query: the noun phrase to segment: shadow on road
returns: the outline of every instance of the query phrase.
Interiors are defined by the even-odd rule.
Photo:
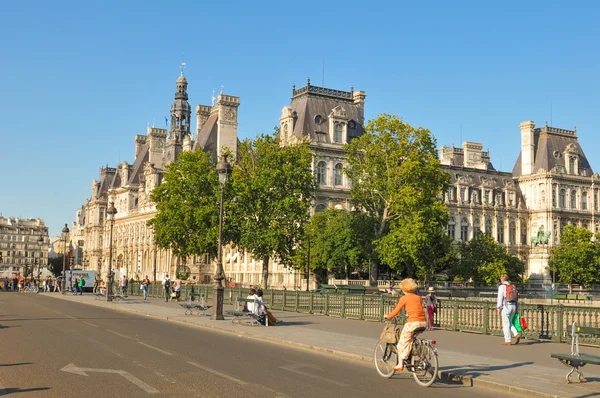
[[[5,395],[9,395],[19,393],[24,393],[36,391],[43,391],[50,390],[50,388],[48,387],[41,387],[39,388],[31,388],[27,389],[13,388],[4,388],[4,392],[0,390],[0,396]]]
[[[10,328],[21,327],[21,325],[14,325],[10,326],[4,325],[0,325],[0,329],[5,329]],[[4,320],[7,321],[9,320]]]
[[[280,323],[276,325],[279,327],[286,326],[290,326],[305,325],[314,324],[314,322],[304,321],[283,321]]]
[[[441,370],[449,372],[456,373],[463,375],[468,375],[472,377],[478,377],[484,375],[489,375],[489,372],[499,370],[516,368],[529,365],[533,365],[535,362],[521,362],[519,363],[515,363],[508,365],[490,366],[486,364],[484,365],[476,365],[478,364],[463,366],[450,366],[440,367],[440,371]]]
[[[0,364],[0,367],[15,366],[28,365],[32,364],[31,362],[27,362],[25,363],[18,363],[4,364]]]

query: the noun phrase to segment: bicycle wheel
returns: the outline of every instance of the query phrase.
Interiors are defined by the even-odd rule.
[[[395,372],[394,368],[398,362],[397,350],[394,344],[386,343],[382,341],[379,341],[375,349],[374,356],[374,360],[376,369],[380,376],[385,378],[389,378],[393,376]]]
[[[426,387],[430,386],[436,380],[438,369],[438,358],[436,353],[430,345],[425,343],[421,343],[416,347],[414,347],[411,362],[413,372],[413,376],[417,384]]]

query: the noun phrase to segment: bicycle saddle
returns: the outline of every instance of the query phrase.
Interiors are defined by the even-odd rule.
[[[421,333],[425,331],[427,329],[424,327],[419,327],[414,330],[414,334],[416,335]]]

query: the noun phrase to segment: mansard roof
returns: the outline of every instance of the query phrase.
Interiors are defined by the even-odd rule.
[[[149,160],[149,151],[150,143],[145,143],[136,158],[134,164],[130,168],[130,173],[129,178],[128,185],[139,185],[141,181],[141,177],[144,173],[144,166]]]
[[[300,138],[304,135],[310,135],[313,139],[315,132],[329,133],[329,124],[328,119],[334,108],[340,117],[348,121],[353,121],[355,128],[348,128],[348,141],[363,134],[364,130],[361,121],[361,117],[359,107],[354,103],[353,92],[330,89],[311,85],[310,84],[298,90],[294,89],[290,107],[296,115],[296,119],[292,133],[296,137]]]
[[[192,149],[195,150],[199,147],[205,150],[210,150],[216,153],[218,126],[217,127],[218,116],[218,112],[215,112],[210,115],[208,119],[202,126],[200,130],[197,135],[197,138]]]
[[[569,153],[578,155],[579,170],[579,175],[591,176],[593,171],[578,141],[576,134],[576,130],[567,130],[546,126],[534,129],[534,164],[532,174],[536,174],[541,170],[549,171],[553,170],[562,173],[566,173],[565,153]],[[516,177],[521,176],[521,153],[518,158],[513,169],[513,175]]]

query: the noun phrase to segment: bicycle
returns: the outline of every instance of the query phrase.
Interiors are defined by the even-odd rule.
[[[436,380],[439,366],[437,351],[435,347],[436,341],[422,338],[418,336],[427,329],[422,327],[415,329],[413,336],[413,344],[411,354],[404,364],[406,370],[411,372],[417,384],[426,387],[430,386]],[[391,378],[395,373],[394,367],[398,364],[398,356],[396,344],[392,343],[388,343],[380,340],[375,348],[374,359],[376,369],[380,376],[387,378]],[[396,317],[386,322],[393,322],[396,327],[399,323]]]
[[[24,293],[38,293],[39,289],[37,286],[26,286],[23,290]]]

